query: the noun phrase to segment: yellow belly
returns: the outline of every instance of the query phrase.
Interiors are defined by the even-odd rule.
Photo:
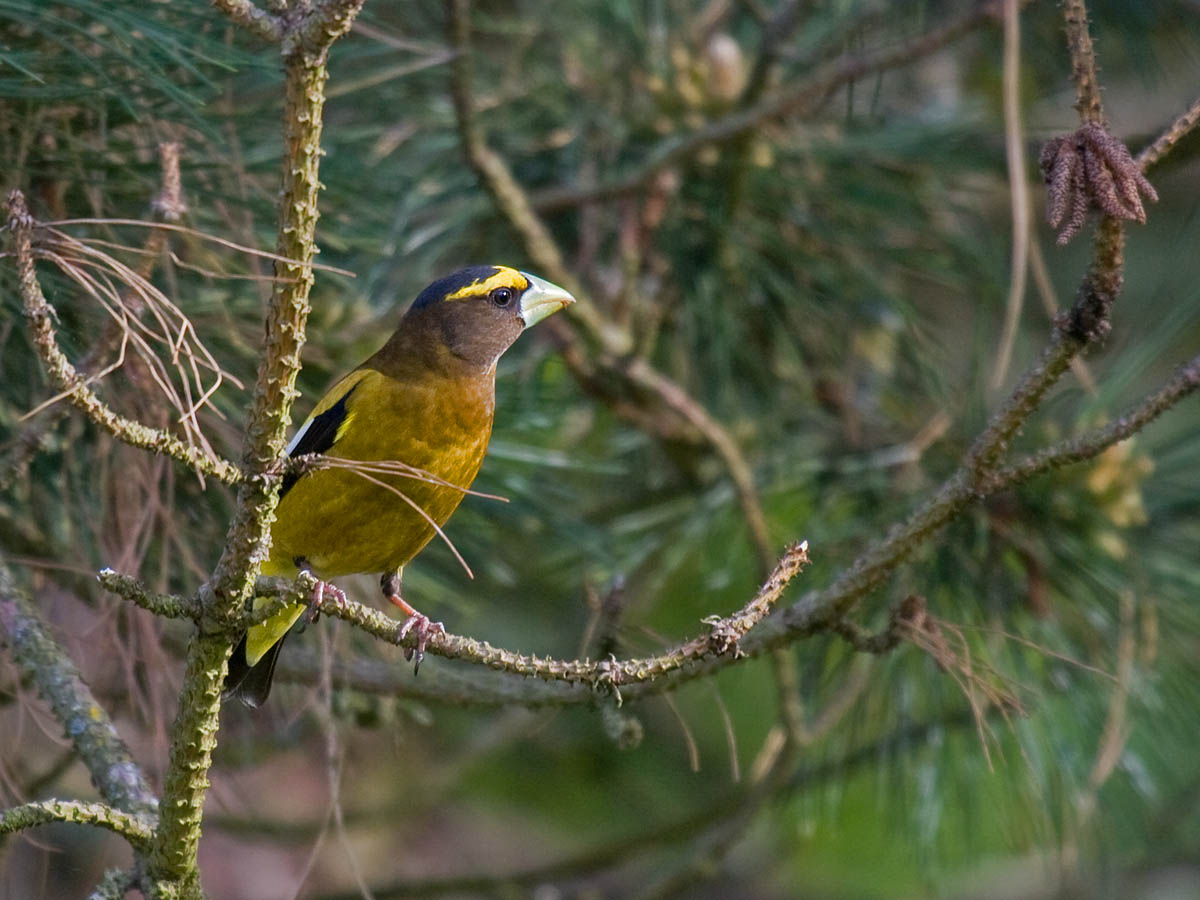
[[[381,472],[378,465],[355,468],[320,469],[303,475],[281,499],[272,533],[271,570],[295,571],[298,559],[320,577],[391,571],[404,565],[423,548],[456,509],[477,474],[490,437],[492,414],[492,379],[480,383],[419,380],[414,383],[388,378],[372,370],[360,371],[347,405],[349,411],[327,456],[349,461],[401,463],[420,471],[411,476]]]
[[[427,544],[458,506],[465,494],[459,489],[432,485],[422,480],[378,473],[336,469],[316,471],[300,479],[281,501],[272,533],[271,571],[281,574],[307,568],[323,579],[349,574],[393,571],[407,563]],[[483,454],[484,446],[450,448],[453,459],[444,460],[431,473],[464,488],[473,481]]]

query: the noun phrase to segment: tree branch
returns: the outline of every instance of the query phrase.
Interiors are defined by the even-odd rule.
[[[255,36],[271,42],[281,42],[285,32],[284,23],[277,17],[259,8],[250,0],[213,0],[213,4],[233,21]]]
[[[601,846],[556,860],[504,873],[491,873],[400,881],[372,888],[371,894],[379,900],[500,893],[506,888],[527,889],[548,883],[562,884],[584,875],[607,869],[615,869],[650,850],[684,841],[737,815],[744,809],[749,790],[738,788],[702,809]],[[971,709],[959,709],[932,720],[903,725],[836,758],[790,770],[766,793],[766,799],[790,796],[835,778],[845,778],[860,768],[878,765],[880,758],[918,751],[932,739],[975,726],[976,720]],[[322,895],[321,900],[359,900],[360,891]]]
[[[1111,423],[1032,454],[996,472],[989,478],[987,487],[988,493],[1026,481],[1038,475],[1057,468],[1095,458],[1109,447],[1134,435],[1168,409],[1200,388],[1200,355],[1178,369],[1175,375],[1131,410]]]
[[[1105,124],[1102,107],[1100,86],[1097,79],[1095,55],[1088,27],[1088,14],[1084,0],[1063,0],[1064,16],[1077,98],[1075,106],[1083,123]]]
[[[627,395],[649,394],[666,413],[693,431],[717,456],[733,480],[759,562],[762,577],[771,571],[774,561],[768,527],[753,479],[753,471],[732,435],[679,385],[641,358],[628,359],[629,340],[612,323],[604,321],[585,291],[564,264],[560,248],[503,159],[488,146],[475,114],[472,84],[469,11],[471,0],[449,0],[449,31],[456,54],[452,62],[452,91],[461,140],[466,154],[499,211],[521,237],[527,253],[546,276],[570,289],[578,301],[567,322],[555,319],[548,323],[564,346],[563,359],[581,385],[601,396],[616,413],[657,439],[679,440],[679,427],[664,433],[662,418],[644,403],[631,402]],[[581,326],[587,341],[602,351],[588,359],[569,333],[571,326]],[[611,382],[625,382],[626,388],[613,397]]]
[[[26,803],[0,812],[0,835],[13,833],[33,827],[61,822],[90,825],[106,829],[124,838],[137,850],[144,850],[153,834],[153,821],[141,816],[128,813],[102,803],[51,799]]]
[[[736,658],[740,656],[740,642],[770,611],[788,585],[808,563],[807,541],[789,547],[764,585],[740,611],[726,618],[709,618],[704,620],[710,627],[710,632],[653,657],[623,660],[561,660],[517,653],[492,646],[486,642],[458,635],[435,633],[428,638],[427,651],[447,659],[458,659],[518,675],[586,684],[593,690],[610,690],[618,694],[622,685],[652,682],[690,663],[709,656]],[[325,614],[348,622],[381,640],[398,646],[415,647],[416,635],[399,636],[404,623],[360,603],[326,598],[318,607]]]
[[[196,619],[200,613],[200,606],[194,599],[159,593],[150,590],[136,578],[118,573],[111,569],[105,568],[98,573],[97,579],[103,588],[128,600],[156,615],[168,618],[180,618]]]
[[[273,293],[268,310],[262,359],[248,417],[242,457],[249,476],[239,490],[235,515],[209,588],[201,593],[203,618],[189,645],[182,693],[170,741],[171,752],[164,783],[162,820],[149,861],[147,876],[155,891],[172,896],[200,897],[196,857],[212,752],[216,744],[222,687],[237,625],[254,589],[256,576],[268,551],[278,480],[270,474],[283,455],[308,315],[317,218],[326,61],[330,45],[348,29],[364,0],[319,0],[302,20],[290,26],[283,38],[285,60],[284,147],[276,252],[288,262],[277,262]]]
[[[93,784],[107,803],[131,814],[149,819],[156,815],[158,802],[137,764],[106,713],[83,681],[78,670],[67,654],[51,636],[29,601],[16,587],[6,566],[0,560],[0,629],[18,666],[31,677],[41,697],[46,701],[89,772]]]
[[[918,547],[972,503],[1049,470],[1093,458],[1109,446],[1132,435],[1183,398],[1200,388],[1199,356],[1180,369],[1175,376],[1118,421],[995,470],[983,466],[974,477],[965,465],[907,520],[893,527],[886,538],[868,549],[825,590],[811,592],[791,606],[742,630],[735,646],[742,655],[754,655],[789,644],[801,637],[832,630],[862,652],[877,653],[893,650],[917,611],[912,597],[895,607],[888,628],[871,636],[844,618],[858,600],[876,587]],[[713,632],[655,657],[618,661],[563,661],[524,655],[456,635],[433,636],[427,649],[433,654],[468,661],[520,677],[475,678],[448,670],[439,672],[437,685],[420,685],[400,675],[394,666],[369,660],[351,660],[335,665],[335,683],[361,690],[459,704],[558,706],[595,702],[595,689],[618,686],[625,700],[671,691],[687,680],[706,676],[737,661],[738,655],[717,653],[724,624],[728,620],[713,620]],[[1060,333],[975,444],[972,456],[977,460],[992,458],[987,448],[1006,442],[1065,368],[1071,342]],[[353,601],[341,609],[327,599],[321,611],[350,622],[386,642],[394,643],[401,623]],[[311,682],[314,667],[306,660],[281,663],[280,679]],[[774,604],[787,583],[770,580],[745,609]],[[540,684],[524,679],[531,674],[556,684]]]
[[[1159,136],[1153,143],[1141,151],[1135,160],[1144,172],[1159,161],[1185,136],[1200,122],[1200,97],[1190,107],[1176,118]]]
[[[18,285],[36,349],[54,386],[65,394],[69,400],[96,424],[120,440],[133,446],[171,457],[192,467],[199,472],[232,484],[242,480],[242,474],[234,464],[188,444],[171,434],[120,415],[98,397],[59,347],[54,325],[58,315],[45,299],[36,273],[32,241],[33,220],[28,211],[23,194],[13,189],[7,200],[6,211],[17,268]]]

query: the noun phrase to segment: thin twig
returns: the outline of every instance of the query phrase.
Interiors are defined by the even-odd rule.
[[[54,324],[56,313],[46,300],[36,274],[31,236],[33,224],[21,192],[15,189],[9,196],[6,210],[17,263],[18,284],[37,350],[54,385],[94,422],[125,443],[168,456],[192,466],[196,471],[229,483],[241,481],[241,472],[233,463],[189,445],[173,435],[120,415],[100,399],[86,384],[87,380],[75,368],[59,347]]]
[[[1072,62],[1072,72],[1076,90],[1076,108],[1083,123],[1104,124],[1100,85],[1097,79],[1095,55],[1088,26],[1088,14],[1084,0],[1062,0],[1069,50]]]
[[[159,231],[170,231],[197,238],[250,256],[293,266],[300,266],[300,261],[281,254],[257,249],[204,231],[168,222],[151,222],[135,219],[86,217],[55,220],[42,223],[47,227],[57,227],[77,225],[119,225],[149,228]],[[306,264],[315,271],[322,271],[351,278],[357,277],[353,271],[314,261],[310,261]],[[274,280],[281,280],[278,274]]]
[[[1200,388],[1200,355],[1183,366],[1164,384],[1119,418],[1106,425],[1024,457],[1012,464],[998,470],[989,477],[986,489],[990,492],[1026,481],[1047,471],[1094,458],[1111,446],[1132,436],[1174,405]]]
[[[1144,172],[1159,161],[1185,136],[1200,122],[1200,97],[1190,107],[1176,118],[1151,144],[1141,151],[1135,159]]]

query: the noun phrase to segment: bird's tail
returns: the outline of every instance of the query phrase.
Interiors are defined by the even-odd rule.
[[[286,608],[265,621],[250,628],[233,651],[223,689],[223,698],[235,696],[248,707],[256,708],[262,705],[268,697],[279,652],[287,633],[306,609],[305,605],[298,604]],[[270,560],[263,566],[263,575],[295,575],[295,567],[276,565]],[[264,597],[254,599],[254,608],[259,609],[271,601]]]
[[[265,703],[269,695],[276,663],[286,634],[272,645],[253,666],[248,662],[246,653],[248,636],[244,635],[231,656],[223,690],[223,698],[235,697],[247,707],[258,708]]]

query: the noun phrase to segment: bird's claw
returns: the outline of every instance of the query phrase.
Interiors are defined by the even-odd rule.
[[[446,635],[446,630],[442,622],[432,622],[427,615],[415,611],[402,624],[397,637],[401,641],[411,633],[416,636],[415,646],[403,648],[406,661],[412,661],[415,655],[414,676],[418,672],[429,638],[434,634]]]
[[[347,604],[347,598],[345,592],[330,582],[316,580],[308,605],[308,623],[315,623],[319,618],[321,606],[327,594],[333,599],[339,609],[344,609]]]

